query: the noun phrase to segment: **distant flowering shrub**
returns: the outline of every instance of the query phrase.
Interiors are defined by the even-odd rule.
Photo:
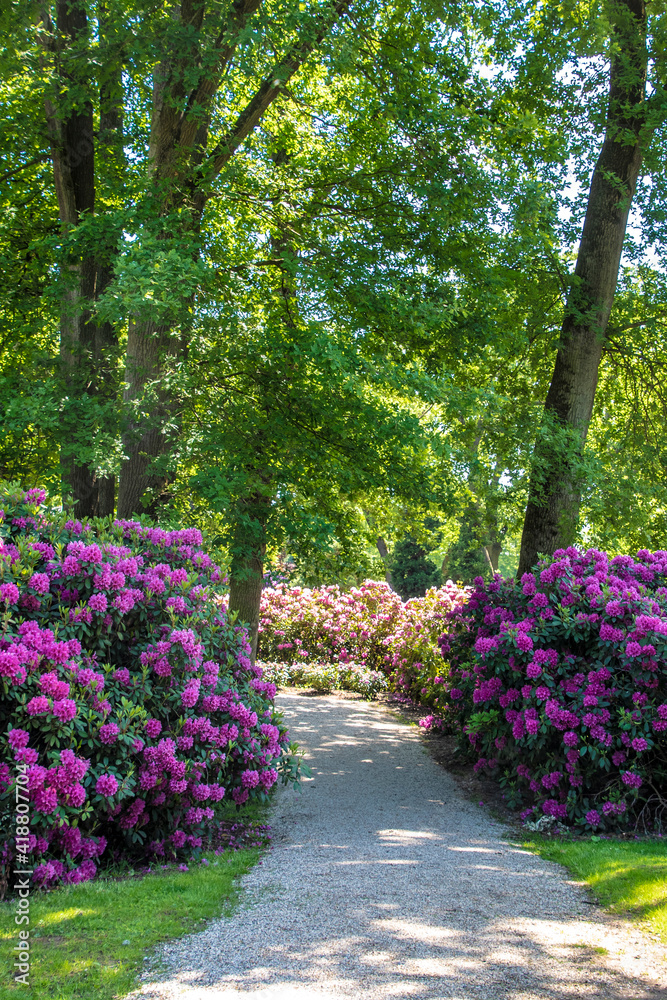
[[[210,599],[219,593],[220,571],[202,547],[198,530],[167,531],[127,521],[95,527],[42,512],[42,491],[0,493],[0,864],[12,864],[19,848],[26,847],[38,886],[92,879],[100,858],[130,856],[174,857],[180,852],[196,853],[214,824],[223,799],[241,804],[250,797],[263,799],[277,779],[289,737],[272,712],[276,685],[263,679],[261,667],[251,664],[245,629],[231,625]],[[27,840],[13,836],[17,782],[27,790],[31,819]]]
[[[529,805],[523,816],[544,814],[589,829],[609,829],[663,822],[667,811],[667,552],[640,551],[635,558],[569,548],[555,553],[519,582],[497,578],[486,585],[480,577],[466,606],[450,613],[447,632],[441,638],[442,655],[451,664],[446,682],[428,687],[422,698],[462,735],[477,759],[475,767],[498,775],[512,803]]]
[[[262,661],[261,665],[264,672],[264,677],[279,686],[300,686],[312,688],[322,693],[327,693],[333,690],[347,690],[359,693],[367,700],[371,700],[388,688],[388,681],[385,674],[351,662],[343,664],[327,664],[304,662],[289,664]]]
[[[429,590],[424,598],[415,598],[405,603],[385,582],[368,581],[346,593],[334,586],[311,590],[283,585],[263,591],[260,615],[260,652],[263,659],[290,665],[306,662],[343,665],[351,663],[392,676],[392,682],[400,688],[409,686],[412,676],[422,670],[424,664],[442,666],[437,643],[451,609],[466,599],[468,593],[450,582],[443,588]]]

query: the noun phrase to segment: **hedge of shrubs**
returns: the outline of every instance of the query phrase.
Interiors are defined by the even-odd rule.
[[[262,661],[263,676],[280,687],[294,686],[307,687],[321,693],[329,693],[334,690],[345,690],[358,693],[368,700],[373,700],[379,693],[387,691],[389,685],[386,674],[380,671],[375,671],[351,662],[342,664],[301,662],[289,664]]]
[[[358,588],[343,593],[336,585],[313,590],[282,585],[263,591],[260,615],[260,655],[265,660],[293,666],[303,662],[326,664],[355,664],[362,668],[395,676],[400,684],[423,669],[442,664],[437,641],[446,625],[448,613],[467,599],[467,591],[450,582],[438,589],[430,589],[424,597],[404,601],[384,582],[366,581]]]
[[[475,756],[475,768],[499,777],[511,805],[524,806],[524,819],[546,816],[593,831],[618,829],[635,825],[656,829],[667,816],[667,552],[640,551],[635,558],[569,548],[540,563],[534,573],[524,575],[520,583],[498,577],[486,585],[480,577],[466,605],[450,613],[447,630],[441,639],[441,649],[450,669],[422,671],[410,677],[409,693],[426,703],[452,730],[458,732]]]
[[[231,625],[209,598],[219,592],[220,571],[202,547],[202,535],[195,529],[169,531],[125,521],[94,527],[43,512],[43,492],[34,490],[0,494],[0,863],[11,865],[18,849],[28,849],[36,883],[43,886],[92,879],[101,860],[138,856],[171,857],[198,852],[215,823],[223,802],[264,798],[278,777],[281,764],[294,773],[287,751],[288,736],[272,709],[276,686],[262,677],[261,667],[251,664],[245,629]],[[15,827],[18,799],[28,798],[30,825]]]

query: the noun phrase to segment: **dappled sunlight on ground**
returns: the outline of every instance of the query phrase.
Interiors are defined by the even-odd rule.
[[[244,907],[232,919],[216,921],[200,934],[166,947],[161,954],[168,971],[148,977],[137,998],[195,1000],[276,1000],[324,997],[409,1000],[521,1000],[586,998],[592,1000],[656,1000],[667,997],[667,966],[656,966],[659,956],[636,930],[627,934],[599,916],[581,888],[570,883],[559,868],[502,840],[502,830],[484,811],[462,797],[452,779],[425,754],[417,731],[391,719],[379,707],[333,697],[305,698],[290,694],[280,698],[293,737],[306,746],[313,773],[300,795],[282,791],[274,821],[275,850],[243,880],[247,890]],[[663,979],[661,984],[642,973],[648,970]]]

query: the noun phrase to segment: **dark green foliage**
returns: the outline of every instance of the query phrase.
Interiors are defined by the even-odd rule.
[[[451,548],[447,568],[447,576],[455,581],[469,586],[477,576],[488,577],[490,571],[488,562],[475,527],[470,518],[466,517],[462,520],[458,539]]]
[[[423,597],[429,588],[441,586],[441,574],[439,569],[432,560],[428,559],[427,554],[423,548],[409,536],[405,536],[395,547],[391,563],[392,582],[395,589],[404,600],[414,597]]]

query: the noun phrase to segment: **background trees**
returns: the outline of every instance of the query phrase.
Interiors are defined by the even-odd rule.
[[[646,15],[633,3],[499,6],[494,12],[473,2],[451,11],[429,3],[236,2],[142,6],[78,1],[39,8],[19,5],[5,22],[2,175],[2,367],[3,475],[62,484],[77,513],[156,513],[178,521],[195,511],[229,547],[233,607],[252,620],[267,556],[292,553],[303,572],[326,571],[328,550],[342,575],[365,571],[380,537],[388,567],[394,551],[435,517],[443,530],[435,561],[449,576],[470,542],[491,572],[508,541],[516,543],[528,504],[523,562],[566,539],[561,498],[568,498],[570,530],[612,548],[649,539],[657,546],[663,530],[662,384],[665,290],[657,256],[643,252],[664,239],[661,153],[662,7]],[[637,190],[618,291],[603,344],[591,276],[599,275],[597,251],[581,243],[593,264],[572,269],[591,176],[610,201],[595,208],[603,229],[634,184]],[[547,394],[554,365],[576,333],[592,344],[600,365],[589,365],[586,449],[581,420]],[[595,163],[605,128],[611,166]],[[625,196],[611,176],[628,160]],[[618,216],[614,254],[620,259],[625,222]],[[605,395],[594,407],[590,390],[598,376]],[[644,63],[650,80],[650,100],[642,102]]]

